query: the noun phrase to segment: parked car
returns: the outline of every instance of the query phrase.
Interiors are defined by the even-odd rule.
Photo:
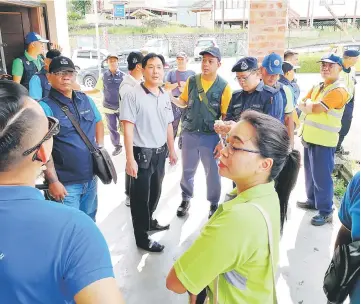
[[[144,54],[151,53],[151,52],[163,55],[165,57],[170,57],[174,55],[174,52],[171,44],[168,39],[151,39],[150,41],[149,39],[141,50]]]
[[[99,77],[99,72],[98,67],[99,66],[95,65],[93,66],[79,71],[77,78],[78,83],[83,86],[91,88],[95,87]],[[127,58],[130,52],[135,51],[140,51],[137,49],[131,49],[118,52],[118,56],[119,60],[118,65],[119,70],[125,74],[128,74],[128,69]],[[164,68],[165,74],[176,66],[176,59],[168,59]],[[108,67],[106,59],[101,62],[101,73],[104,73]]]
[[[84,49],[80,48],[73,51],[72,61],[73,61],[75,66],[78,71],[84,69],[97,65],[98,61],[98,53],[97,49]],[[109,53],[106,49],[100,49],[100,60],[105,60]]]
[[[218,47],[217,43],[215,39],[216,38],[212,38],[206,37],[208,38],[201,38],[197,40],[194,51],[194,59],[195,61],[199,59],[200,61],[201,57],[199,54],[202,51],[210,47]]]

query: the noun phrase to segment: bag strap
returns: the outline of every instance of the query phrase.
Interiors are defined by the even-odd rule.
[[[263,208],[259,205],[254,203],[249,203],[254,206],[260,211],[263,216],[265,220],[268,232],[268,236],[270,255],[270,260],[272,267],[273,287],[274,300],[273,303],[275,304],[279,303],[277,302],[276,285],[276,280],[275,278],[276,272],[274,264],[273,255],[274,246],[273,245],[273,241],[272,224],[268,215]]]
[[[51,96],[51,98],[61,109],[64,113],[69,119],[80,136],[92,154],[93,153],[97,151],[97,150],[91,142],[87,136],[81,128],[79,124],[72,113],[70,112],[69,107],[61,103],[58,99],[53,96]]]
[[[218,304],[218,290],[219,280],[219,276],[217,276],[213,283],[214,290],[213,295],[213,304]]]
[[[196,84],[198,92],[202,99],[202,101],[206,106],[208,110],[214,117],[214,118],[218,118],[217,115],[216,111],[212,108],[210,107],[209,102],[209,101],[205,92],[202,86],[201,81],[201,74],[199,74],[195,76]]]
[[[177,82],[179,87],[181,87],[180,80],[181,82],[180,78],[180,74],[178,70],[175,70],[176,82]]]

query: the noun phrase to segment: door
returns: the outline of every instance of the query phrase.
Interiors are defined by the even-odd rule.
[[[80,68],[80,69],[84,69],[89,67],[93,65],[92,64],[91,55],[89,50],[78,50],[76,58],[74,62],[74,64]]]
[[[24,37],[30,30],[30,25],[29,20],[28,9],[19,9],[18,7],[19,12],[11,12],[9,7],[0,6],[0,28],[2,44],[2,48],[0,45],[0,58],[3,51],[4,56],[3,60],[7,70],[7,74],[11,74],[13,60],[23,54],[25,49],[24,41]]]

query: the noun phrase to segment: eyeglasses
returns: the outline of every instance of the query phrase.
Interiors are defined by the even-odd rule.
[[[233,154],[238,151],[242,151],[251,153],[260,154],[260,151],[256,150],[254,150],[243,148],[238,148],[234,147],[230,142],[229,144],[229,137],[227,134],[226,138],[225,143],[224,142],[226,148],[230,151],[231,151],[231,154]]]
[[[236,76],[235,79],[236,80],[239,82],[244,81],[242,82],[246,82],[253,73],[254,75],[255,70],[252,70],[248,76],[246,77],[240,77]]]
[[[51,73],[58,77],[64,77],[68,76],[73,77],[77,75],[77,72],[75,71],[58,71],[60,72]]]
[[[43,144],[43,143],[59,133],[60,129],[59,121],[56,118],[52,117],[48,116],[50,117],[47,117],[48,121],[49,129],[47,133],[41,141],[35,146],[23,152],[23,156],[27,156],[36,151],[32,159],[33,161],[38,160],[39,160],[37,156],[37,152]]]

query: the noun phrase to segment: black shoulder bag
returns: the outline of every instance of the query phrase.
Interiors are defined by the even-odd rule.
[[[52,96],[51,97],[58,105],[65,114],[69,119],[80,136],[88,148],[91,153],[93,161],[94,172],[99,178],[103,184],[110,184],[113,180],[116,185],[117,181],[117,174],[113,162],[106,149],[102,147],[100,148],[93,145],[84,132],[67,106],[62,104]]]
[[[333,304],[339,304],[344,303],[351,290],[360,274],[360,241],[356,241],[349,244],[338,246],[335,251],[331,262],[325,275],[323,288],[329,302]]]

